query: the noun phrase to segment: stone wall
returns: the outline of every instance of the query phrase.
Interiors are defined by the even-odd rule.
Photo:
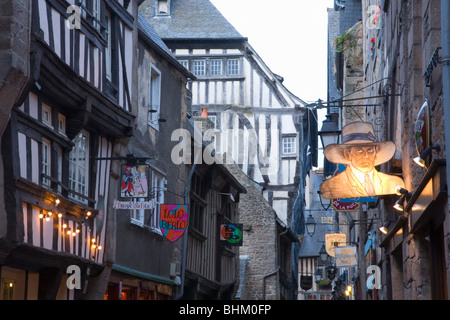
[[[370,95],[396,94],[399,96],[386,96],[376,101],[381,105],[370,114],[371,119],[382,118],[380,136],[395,142],[398,150],[395,158],[399,160],[396,168],[393,162],[383,168],[400,174],[404,180],[406,189],[412,192],[416,190],[428,171],[414,164],[413,159],[418,155],[415,138],[415,125],[418,113],[427,98],[431,108],[432,144],[439,143],[444,146],[444,117],[442,89],[442,68],[439,64],[433,71],[429,87],[424,80],[424,75],[434,52],[441,44],[440,0],[415,0],[402,2],[392,1],[381,13],[382,17],[381,30],[364,28],[364,54],[366,85],[370,85],[381,79],[392,78],[370,86]],[[428,226],[415,233],[410,233],[408,222],[403,229],[403,241],[399,244],[392,241],[385,249],[389,256],[378,257],[383,269],[389,269],[391,274],[386,274],[385,285],[378,296],[383,298],[417,300],[432,299],[432,285],[433,261]],[[381,215],[385,221],[400,214],[387,207],[380,206]],[[443,224],[444,248],[448,249],[448,217]],[[433,151],[433,159],[446,158],[444,149],[439,153]],[[369,42],[374,36],[376,40],[374,53],[369,51]],[[437,209],[443,211],[448,215],[448,203]],[[371,1],[363,0],[363,13]]]
[[[240,222],[244,224],[244,238],[243,245],[240,249],[240,255],[248,255],[248,261],[245,275],[244,286],[242,290],[242,300],[257,300],[264,299],[263,294],[263,281],[266,276],[265,287],[265,300],[275,300],[279,299],[279,287],[278,274],[270,275],[277,269],[277,247],[276,214],[273,209],[267,202],[251,180],[235,165],[226,165],[234,176],[247,190],[247,194],[241,194],[239,205],[239,210]]]

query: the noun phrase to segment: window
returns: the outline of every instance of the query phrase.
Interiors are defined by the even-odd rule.
[[[211,75],[222,75],[222,60],[211,60]]]
[[[62,182],[63,158],[63,152],[62,148],[58,147],[57,157],[57,178],[59,183],[57,187],[57,191],[60,193],[62,192],[62,188],[61,186]]]
[[[154,170],[149,169],[149,192],[150,198],[154,200],[155,204],[154,208],[150,211],[135,209],[131,210],[130,217],[130,222],[137,225],[144,227],[147,223],[152,231],[162,235],[160,231],[159,220],[160,222],[160,205],[164,203],[164,194],[166,181],[163,175],[159,173]],[[145,218],[145,213],[149,211],[151,215]],[[146,198],[141,198],[137,200],[138,201],[144,202]],[[136,203],[136,198],[134,200]]]
[[[105,48],[105,54],[106,74],[106,79],[110,81],[112,81],[112,48],[111,50],[112,42],[112,38],[111,33],[112,29],[111,24],[111,16],[109,12],[108,13],[107,11],[105,20],[106,24],[106,28],[105,32],[106,32],[105,36],[106,36],[107,45]]]
[[[285,155],[295,155],[296,153],[296,137],[283,137],[282,140],[282,154]]]
[[[191,199],[189,208],[191,213],[191,224],[192,228],[199,232],[203,232],[203,210],[206,205],[206,201],[203,199],[205,191],[205,184],[201,176],[194,172],[191,183]]]
[[[228,75],[239,75],[239,59],[231,59],[229,60],[228,61]]]
[[[158,10],[157,14],[162,15],[167,15],[169,13],[168,8],[168,0],[159,0],[158,3]]]
[[[51,107],[43,103],[42,106],[42,122],[47,125],[51,127],[53,127],[52,122],[52,112]]]
[[[101,0],[94,0],[88,1],[84,0],[80,0],[81,10],[81,14],[84,19],[88,22],[96,29],[100,32],[101,28],[100,22],[101,14]]]
[[[193,65],[193,74],[197,76],[205,76],[205,71],[206,73],[205,66],[205,61],[203,60],[194,60]]]
[[[179,60],[180,64],[187,69],[189,69],[189,61],[187,60]]]
[[[144,226],[144,216],[145,218],[144,210],[132,209],[130,215],[130,219],[131,223],[141,226]],[[145,199],[144,198],[140,198],[138,199],[134,198],[133,201],[134,203],[139,202],[144,202]]]
[[[61,134],[65,135],[66,133],[66,119],[64,115],[60,114],[58,114],[58,132]]]
[[[216,115],[208,115],[208,119],[213,123],[213,128],[216,128],[217,125],[216,124],[217,118],[216,120]]]
[[[101,15],[101,11],[100,0],[93,0],[92,3],[93,26],[100,32],[101,28],[100,21]]]
[[[161,79],[161,72],[152,65],[151,66],[150,75],[151,75],[149,91],[149,101],[148,124],[157,130],[159,129],[159,125],[158,121],[160,117],[160,113]]]
[[[51,142],[43,137],[42,144],[42,185],[50,187],[51,185],[51,180],[47,177],[51,177]]]
[[[1,286],[3,289],[2,296],[2,300],[14,300],[15,296],[14,291],[15,291],[16,283],[14,280],[11,280],[3,278],[3,282]]]
[[[69,192],[69,197],[73,199],[81,202],[87,204],[89,173],[89,134],[84,130],[79,133],[77,137],[73,140],[74,146],[69,156],[69,189],[73,192]]]
[[[164,203],[164,193],[166,180],[163,176],[155,171],[152,171],[151,174],[152,174],[151,183],[150,189],[152,194],[154,194],[155,204],[155,208],[153,212],[150,227],[154,230],[159,230],[160,228],[159,224],[160,218],[160,205]]]

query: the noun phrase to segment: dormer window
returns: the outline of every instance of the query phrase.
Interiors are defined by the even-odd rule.
[[[171,0],[161,0],[157,1],[157,15],[169,15],[169,7],[170,3],[168,2]]]

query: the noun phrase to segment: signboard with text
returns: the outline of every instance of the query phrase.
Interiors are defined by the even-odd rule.
[[[188,205],[161,204],[160,209],[160,229],[164,237],[171,242],[175,242],[177,240],[182,237],[187,228],[188,220]]]
[[[220,227],[220,241],[221,245],[242,246],[243,238],[243,224],[222,224]]]

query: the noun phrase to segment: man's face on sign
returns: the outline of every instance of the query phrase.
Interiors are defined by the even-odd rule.
[[[348,160],[349,160],[353,167],[364,173],[367,173],[373,170],[376,156],[377,148],[376,146],[353,146],[346,149],[346,155]]]

